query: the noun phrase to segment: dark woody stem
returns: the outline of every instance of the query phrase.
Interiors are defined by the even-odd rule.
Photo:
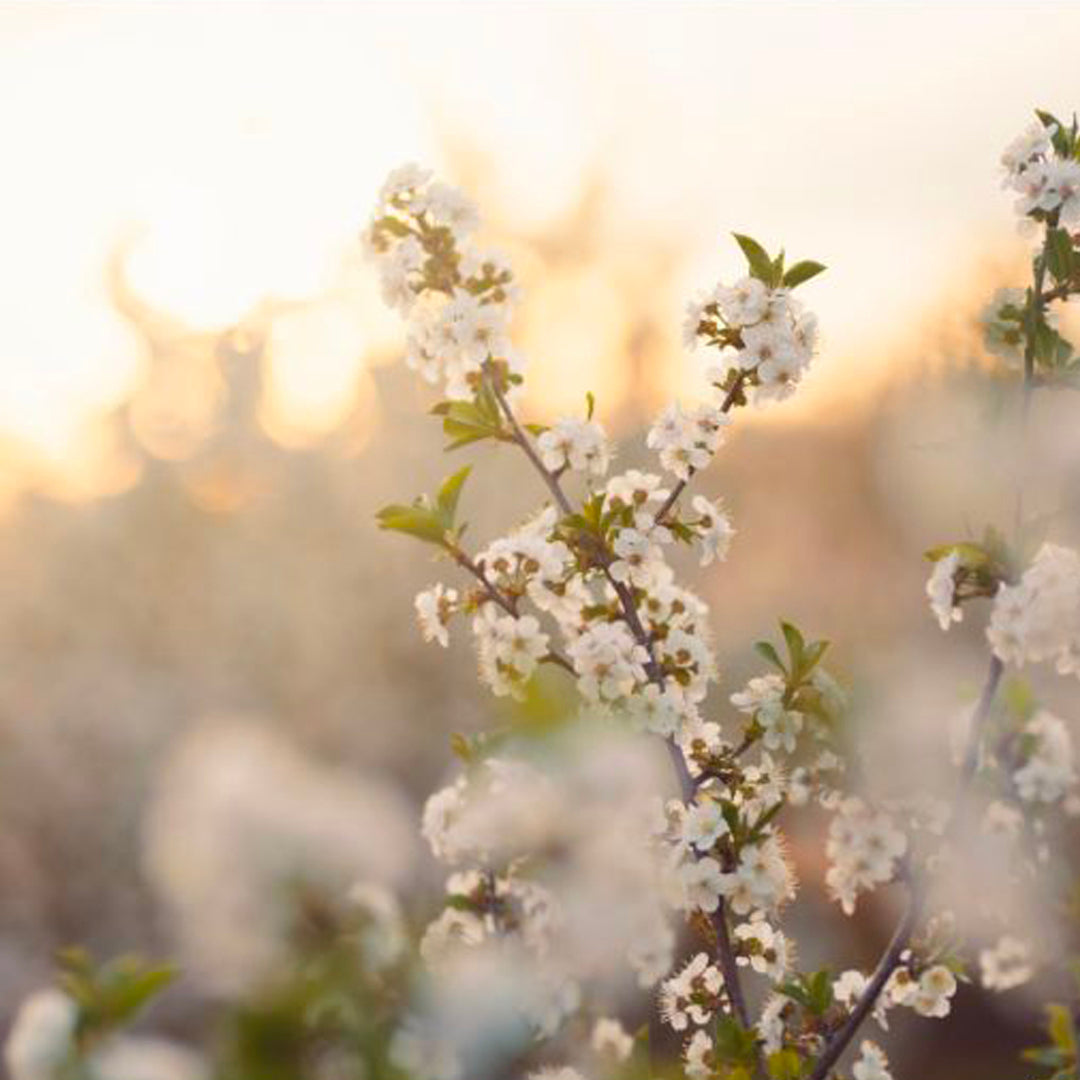
[[[906,950],[919,922],[925,901],[925,883],[915,880],[909,883],[909,896],[905,911],[869,982],[846,1020],[829,1039],[808,1080],[826,1080],[830,1071],[849,1045],[876,1004]],[[957,789],[953,799],[951,822],[946,838],[955,833],[966,805],[970,785],[977,769],[979,752],[985,727],[1003,672],[1003,664],[993,655],[983,688],[973,714],[970,733]]]
[[[452,548],[451,554],[457,564],[474,576],[480,584],[485,596],[513,617],[519,616],[516,599],[503,593],[488,578],[483,568],[460,549]],[[567,658],[552,648],[541,658],[543,662],[553,663],[574,674],[574,667]]]
[[[654,519],[655,525],[661,525],[672,510],[695,472],[692,468],[688,478],[677,483],[663,504],[657,512]],[[739,372],[719,409],[722,414],[728,413],[734,406],[736,401],[741,394],[745,383],[746,372]]]
[[[750,1028],[749,1015],[727,923],[724,899],[720,897],[717,909],[711,917],[717,940],[717,951],[726,990],[735,1016],[744,1028]],[[569,516],[573,509],[560,483],[560,476],[546,468],[514,413],[496,377],[491,377],[489,384],[515,441],[544,482],[562,513]],[[666,678],[653,653],[653,643],[642,622],[632,591],[625,583],[616,581],[610,576],[611,555],[605,551],[600,556],[600,564],[619,601],[623,617],[635,640],[649,654],[646,671],[650,681],[661,688],[665,686]],[[679,747],[670,738],[665,740],[677,776],[684,801],[693,800],[695,785]],[[746,375],[739,373],[720,408],[725,414],[732,408],[742,389]],[[688,483],[681,481],[654,518],[658,524],[673,507]],[[573,672],[572,665],[562,662],[562,666]]]

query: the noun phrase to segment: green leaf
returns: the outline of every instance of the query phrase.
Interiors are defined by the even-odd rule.
[[[979,543],[965,541],[938,545],[925,551],[923,557],[929,561],[936,562],[955,552],[959,554],[963,563],[970,567],[977,567],[987,564],[990,560],[990,555]]]
[[[769,641],[759,641],[754,644],[754,649],[769,662],[776,666],[782,673],[787,674],[787,669],[774,646]]]
[[[756,1035],[752,1029],[744,1029],[733,1017],[718,1015],[716,1022],[716,1038],[715,1049],[720,1060],[726,1063],[752,1065],[756,1059]]]
[[[473,750],[469,740],[465,735],[459,732],[453,732],[450,737],[450,747],[453,754],[466,764],[470,763],[473,757]]]
[[[811,260],[802,260],[791,266],[783,276],[782,283],[786,288],[794,288],[818,275],[826,270],[825,265]]]
[[[83,949],[65,950],[58,958],[62,969],[58,977],[59,986],[78,1004],[80,1011],[79,1025],[81,1033],[99,1035],[126,1024],[156,995],[175,978],[176,970],[169,965],[153,966],[134,956],[121,956],[96,969],[89,956]]]
[[[391,505],[380,510],[376,515],[380,528],[387,530],[401,532],[426,542],[445,546],[446,530],[440,519],[434,511],[420,505],[411,506]]]
[[[445,479],[437,495],[437,504],[447,529],[452,528],[456,515],[457,507],[462,488],[471,471],[471,466],[466,466]]]
[[[1075,1056],[1077,1049],[1077,1038],[1073,1019],[1069,1009],[1065,1006],[1058,1004],[1048,1004],[1046,1008],[1048,1016],[1048,1029],[1051,1039],[1055,1046],[1068,1055]]]
[[[756,241],[750,237],[742,234],[732,233],[747,260],[751,275],[770,286],[775,285],[777,280],[774,274],[774,269],[772,261],[763,247]]]
[[[808,988],[812,1011],[819,1015],[823,1015],[831,1006],[833,1002],[833,993],[831,973],[826,969],[822,969],[811,976],[808,981]]]
[[[773,1080],[798,1080],[802,1072],[802,1062],[796,1050],[789,1048],[785,1048],[770,1054],[767,1060],[767,1067],[769,1075]]]
[[[1035,356],[1038,363],[1044,367],[1055,369],[1064,365],[1072,357],[1072,348],[1068,341],[1062,337],[1045,320],[1040,320],[1035,329]]]
[[[1071,278],[1073,269],[1073,250],[1071,237],[1067,230],[1059,228],[1054,228],[1048,232],[1046,240],[1046,262],[1047,268],[1054,279],[1059,283],[1067,281]]]
[[[586,393],[587,413],[587,420],[592,420],[595,409],[595,398],[591,391]]]
[[[820,661],[822,657],[829,647],[830,643],[827,641],[816,641],[807,646],[804,652],[801,673],[802,677],[807,676]]]
[[[795,626],[782,620],[780,624],[788,649],[791,661],[791,668],[793,672],[798,671],[803,666],[804,640],[802,634]]]
[[[1043,110],[1036,110],[1037,117],[1048,130],[1054,125],[1057,129],[1050,138],[1056,152],[1063,157],[1071,157],[1073,153],[1073,139],[1068,128],[1064,125],[1052,114]]]
[[[433,414],[443,416],[443,432],[453,441],[444,448],[449,451],[474,442],[490,438],[501,439],[506,437],[499,415],[490,406],[481,395],[476,402],[456,401],[441,402],[432,409]]]

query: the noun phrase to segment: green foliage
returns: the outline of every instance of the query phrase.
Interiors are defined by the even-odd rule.
[[[170,965],[151,965],[134,955],[121,956],[96,967],[88,952],[80,948],[71,948],[61,952],[58,957],[61,970],[58,979],[59,987],[74,1000],[79,1008],[79,1038],[93,1038],[122,1027],[131,1022],[142,1009],[175,978],[176,970]]]
[[[773,1080],[797,1080],[803,1073],[803,1063],[797,1051],[791,1048],[784,1048],[769,1055],[766,1064],[769,1076]]]
[[[427,496],[420,496],[409,506],[394,504],[381,509],[376,516],[381,528],[404,533],[426,542],[447,548],[453,547],[464,531],[464,526],[456,527],[456,514],[462,488],[472,468],[466,467],[448,477],[443,483],[433,503]]]
[[[794,692],[808,679],[828,648],[830,643],[824,640],[807,643],[799,629],[789,622],[781,620],[780,625],[788,655],[788,661],[784,661],[776,648],[770,641],[755,642],[754,649],[765,659],[777,668],[786,678],[790,692]]]
[[[449,451],[487,439],[512,442],[512,435],[505,429],[497,400],[485,382],[477,392],[473,401],[456,400],[440,402],[432,408],[432,414],[443,417],[443,430],[449,441],[444,450]]]
[[[1078,128],[1075,113],[1071,125],[1067,126],[1048,111],[1036,109],[1036,115],[1045,128],[1049,130],[1056,128],[1050,138],[1056,153],[1063,157],[1073,157],[1077,155],[1078,149]]]
[[[1023,1052],[1023,1059],[1051,1071],[1048,1080],[1077,1080],[1078,1072],[1077,1037],[1075,1017],[1069,1008],[1061,1004],[1051,1003],[1046,1006],[1049,1043],[1039,1047],[1029,1048]]]
[[[718,1059],[726,1064],[753,1066],[756,1061],[756,1035],[753,1029],[743,1028],[735,1018],[727,1015],[719,1015],[716,1022],[715,1039],[715,1051]]]
[[[733,233],[734,238],[741,249],[747,261],[751,275],[771,287],[775,287],[779,282],[779,277],[775,271],[774,263],[765,250],[756,240],[743,234]]]
[[[832,977],[828,969],[822,969],[816,972],[800,974],[784,983],[779,988],[780,993],[792,999],[815,1017],[823,1017],[833,1003]]]
[[[784,287],[792,289],[815,277],[826,269],[824,265],[812,260],[802,260],[794,264],[785,272],[785,254],[782,250],[775,258],[770,257],[762,245],[752,238],[744,234],[732,233],[747,261],[750,275],[772,288]]]
[[[1026,722],[1037,712],[1038,703],[1030,683],[1024,678],[1014,677],[1005,681],[1002,691],[1002,698],[1008,710],[1021,722]]]
[[[1018,559],[1006,541],[1003,534],[992,526],[988,526],[980,541],[968,540],[945,543],[931,548],[924,552],[924,558],[934,563],[955,553],[959,556],[961,578],[957,587],[964,586],[967,590],[967,595],[992,595],[999,583],[1012,581],[1017,575]]]
[[[794,288],[825,271],[826,267],[822,264],[811,260],[802,260],[788,269],[782,279],[783,287]]]
[[[1068,281],[1074,272],[1074,254],[1071,236],[1067,230],[1062,228],[1053,228],[1048,230],[1046,241],[1046,267],[1053,278],[1060,283]]]

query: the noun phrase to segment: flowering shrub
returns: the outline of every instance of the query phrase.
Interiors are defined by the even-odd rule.
[[[407,364],[439,390],[434,408],[450,450],[487,443],[513,448],[534,476],[542,504],[502,536],[470,548],[462,510],[471,468],[458,469],[432,495],[380,510],[380,525],[424,543],[458,575],[423,592],[414,601],[423,639],[448,648],[452,632],[471,633],[480,681],[528,715],[549,669],[561,684],[558,713],[454,740],[458,772],[425,802],[420,832],[448,875],[439,911],[415,932],[417,967],[410,963],[411,916],[376,876],[343,890],[340,909],[323,910],[290,893],[306,921],[280,930],[286,948],[259,956],[261,989],[234,1010],[222,1055],[234,1075],[404,1075],[429,1080],[516,1074],[537,1080],[669,1075],[701,1080],[889,1078],[887,1055],[865,1029],[887,1029],[897,1009],[937,1020],[950,1016],[960,983],[976,977],[987,990],[1011,992],[1054,961],[1053,936],[1032,934],[1031,897],[1053,897],[1063,889],[1059,854],[1080,800],[1068,726],[1017,685],[1001,694],[1004,667],[1051,662],[1063,677],[1080,674],[1080,557],[1018,511],[1015,522],[931,549],[930,612],[947,632],[973,600],[989,601],[986,680],[967,721],[950,793],[873,789],[853,737],[848,696],[822,663],[829,645],[783,620],[777,640],[755,643],[763,669],[717,708],[718,663],[710,643],[708,606],[676,576],[682,547],[706,566],[724,560],[736,530],[723,506],[687,489],[718,452],[740,409],[768,408],[796,392],[816,353],[817,322],[800,297],[823,265],[772,254],[747,235],[735,234],[747,274],[690,304],[684,333],[711,386],[707,401],[667,406],[646,434],[656,471],[613,471],[616,455],[588,397],[580,414],[537,425],[520,415],[525,364],[510,339],[515,278],[505,258],[474,246],[480,215],[464,195],[409,165],[387,179],[365,238],[389,303],[408,321]],[[1080,291],[1080,140],[1077,129],[1040,112],[1037,121],[1001,158],[1024,228],[1040,234],[1029,288],[1000,291],[982,318],[988,348],[1020,371],[1017,424],[1029,423],[1034,389],[1076,385],[1080,364],[1053,310]],[[115,1032],[169,974],[135,965],[97,970],[82,956],[72,959],[63,985],[26,1001],[5,1051],[15,1080],[68,1075],[120,1076],[106,1063]],[[824,890],[850,916],[879,887],[904,895],[896,928],[874,969],[803,964],[787,912],[799,892],[788,822],[826,816]],[[1001,865],[1000,889],[986,899],[988,929],[963,926],[946,907],[935,874],[974,846]],[[1078,1075],[1072,1012],[1052,1005],[1049,1043],[1030,1057],[1062,1078]],[[283,812],[274,825],[321,867],[323,850],[349,841],[318,816]],[[275,846],[254,889],[272,889]],[[167,1075],[199,1075],[188,1062]]]

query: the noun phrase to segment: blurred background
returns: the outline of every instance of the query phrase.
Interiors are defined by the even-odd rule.
[[[358,237],[386,172],[414,159],[469,190],[485,216],[484,239],[509,252],[524,290],[516,333],[529,362],[527,410],[539,421],[580,407],[591,389],[625,467],[646,465],[642,428],[664,401],[703,389],[679,339],[684,304],[696,291],[741,274],[732,229],[830,266],[804,293],[825,331],[820,358],[795,400],[741,419],[701,487],[727,501],[739,533],[727,564],[688,573],[709,602],[725,682],[715,708],[755,669],[749,643],[772,633],[779,615],[835,642],[832,668],[851,684],[869,722],[939,728],[974,695],[983,672],[980,612],[943,639],[924,603],[925,547],[1010,523],[1018,477],[1059,539],[1076,541],[1080,399],[1036,400],[1035,448],[1022,477],[1014,462],[1015,382],[982,349],[975,318],[995,287],[1024,283],[1028,246],[998,179],[998,154],[1038,105],[1067,116],[1080,102],[1080,9],[1068,3],[326,5],[319,3],[0,4],[0,132],[4,147],[0,231],[0,1031],[22,993],[48,980],[55,948],[79,941],[102,955],[130,949],[185,956],[185,904],[214,906],[228,856],[203,852],[213,821],[175,811],[222,754],[267,762],[278,791],[386,799],[405,822],[448,769],[448,733],[491,725],[499,710],[477,687],[466,647],[424,648],[412,619],[412,596],[447,570],[373,525],[378,507],[431,488],[449,469],[427,391],[399,362],[404,336],[359,253]],[[967,989],[958,1010],[969,1041],[926,1024],[898,1063],[926,1076],[1023,1076],[1013,1052],[1034,1037],[1038,1009],[1025,999],[986,1001]],[[541,499],[510,454],[492,453],[465,498],[473,538],[483,543]],[[203,1030],[216,987],[197,957],[155,1014],[156,1025],[189,1036]],[[830,913],[825,928],[852,962],[872,956],[889,914],[875,909],[853,927]],[[1073,688],[1051,679],[1039,692],[1067,719],[1080,705]]]

